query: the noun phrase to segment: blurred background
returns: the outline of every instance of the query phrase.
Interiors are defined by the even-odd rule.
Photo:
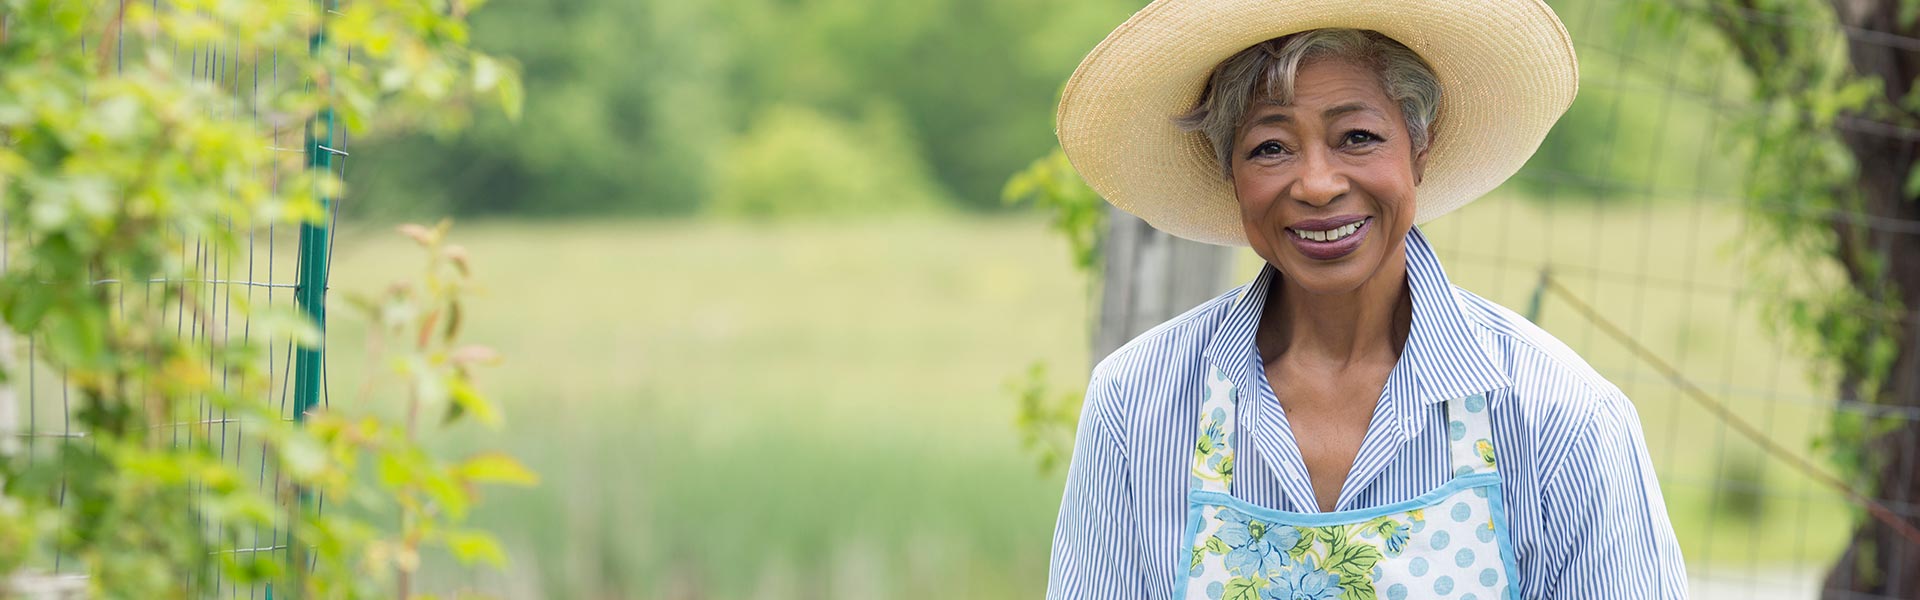
[[[1007,181],[1053,150],[1052,113],[1059,87],[1088,49],[1145,2],[1138,0],[702,0],[495,0],[474,15],[476,45],[520,61],[528,91],[522,120],[485,117],[462,135],[354,139],[334,251],[333,288],[371,290],[412,267],[393,223],[453,215],[485,288],[471,308],[469,338],[501,349],[507,361],[480,379],[507,408],[507,432],[450,439],[448,445],[507,449],[543,475],[539,488],[493,491],[475,521],[501,534],[512,563],[508,571],[437,569],[445,585],[484,588],[514,598],[1028,598],[1042,595],[1063,467],[1058,460],[1090,364],[1101,282],[1055,223],[1068,209],[1002,200]],[[1833,271],[1810,252],[1755,252],[1748,185],[1755,180],[1755,81],[1707,23],[1629,0],[1553,0],[1582,55],[1580,99],[1520,176],[1484,200],[1426,227],[1457,284],[1535,317],[1635,399],[1699,598],[1812,598],[1863,514],[1828,487],[1744,437],[1541,282],[1551,279],[1784,449],[1825,466],[1837,404],[1833,371],[1766,300],[1784,281]],[[357,380],[357,323],[336,321],[329,334],[331,387]],[[1235,252],[1205,298],[1248,279],[1258,259]]]

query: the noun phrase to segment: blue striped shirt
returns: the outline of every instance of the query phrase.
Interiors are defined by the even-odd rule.
[[[1649,457],[1635,408],[1626,397],[1559,341],[1514,312],[1453,286],[1418,229],[1406,236],[1407,276],[1414,310],[1409,337],[1387,380],[1335,510],[1363,509],[1409,500],[1449,480],[1444,404],[1449,399],[1481,391],[1489,399],[1504,500],[1519,571],[1518,591],[1527,599],[1666,599],[1687,597],[1685,568]],[[1319,512],[1305,464],[1263,370],[1253,339],[1265,298],[1279,273],[1268,265],[1254,281],[1153,328],[1102,360],[1092,373],[1053,542],[1048,598],[1163,599],[1177,597],[1174,582],[1181,550],[1190,462],[1208,365],[1218,365],[1239,389],[1255,390],[1236,423],[1236,466],[1231,495],[1260,506],[1295,512]]]

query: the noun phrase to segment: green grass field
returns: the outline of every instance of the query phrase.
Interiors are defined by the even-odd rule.
[[[508,360],[481,378],[508,413],[508,431],[454,435],[449,446],[502,448],[524,459],[545,477],[539,489],[491,491],[476,519],[507,541],[513,565],[504,573],[442,569],[439,581],[515,597],[598,598],[1036,598],[1044,587],[1049,541],[1061,484],[1019,449],[1007,380],[1036,359],[1047,362],[1059,388],[1079,388],[1087,365],[1085,280],[1068,268],[1066,250],[1037,217],[925,217],[846,224],[671,222],[480,223],[456,226],[454,238],[471,249],[485,292],[472,306],[469,339],[499,347]],[[1600,211],[1581,205],[1545,213],[1527,204],[1495,197],[1428,227],[1456,282],[1520,310],[1527,305],[1542,257],[1645,278],[1560,272],[1566,283],[1796,451],[1806,451],[1821,405],[1744,393],[1750,387],[1790,398],[1817,397],[1801,359],[1778,352],[1749,305],[1723,293],[1667,291],[1668,279],[1714,288],[1743,280],[1723,247],[1741,225],[1719,209],[1623,207]],[[1549,298],[1542,322],[1627,391],[1638,403],[1674,521],[1697,574],[1723,569],[1745,572],[1822,562],[1839,546],[1848,516],[1840,504],[1738,440],[1572,312]],[[343,225],[334,266],[335,291],[375,289],[416,262],[405,241],[372,226]],[[359,377],[354,322],[335,321],[330,378],[337,383]],[[1754,496],[1724,484],[1730,472],[1780,491]],[[1760,530],[1756,518],[1792,525]]]

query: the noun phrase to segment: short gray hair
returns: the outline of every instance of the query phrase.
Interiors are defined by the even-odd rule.
[[[1291,103],[1298,69],[1309,59],[1341,58],[1374,68],[1388,97],[1398,103],[1416,154],[1430,144],[1429,132],[1439,110],[1441,91],[1435,73],[1425,61],[1405,45],[1382,34],[1367,30],[1330,28],[1310,30],[1268,40],[1248,48],[1220,63],[1209,77],[1198,106],[1174,121],[1184,130],[1201,132],[1213,149],[1225,176],[1231,178],[1232,148],[1246,113],[1256,100],[1269,99],[1285,104]]]

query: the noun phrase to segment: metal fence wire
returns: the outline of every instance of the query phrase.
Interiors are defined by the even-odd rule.
[[[227,218],[225,231],[244,240],[239,248],[221,251],[202,239],[186,239],[178,247],[179,258],[207,277],[195,283],[236,288],[234,295],[219,295],[203,310],[193,310],[177,301],[165,305],[175,335],[202,343],[234,339],[260,343],[268,352],[269,397],[261,399],[277,407],[282,419],[297,421],[309,410],[328,405],[325,357],[320,348],[304,348],[287,339],[263,339],[232,305],[235,297],[253,307],[296,306],[315,318],[324,304],[333,245],[332,224],[339,208],[338,199],[324,198],[328,215],[321,223],[259,227]],[[14,364],[27,366],[13,384],[18,406],[17,449],[28,461],[53,460],[49,443],[86,438],[89,432],[76,429],[71,418],[74,396],[59,373],[49,371],[39,360],[41,341],[27,338],[14,338]],[[217,444],[218,457],[253,475],[253,486],[270,496],[294,503],[296,497],[273,493],[282,483],[262,444],[252,439],[237,418],[201,399],[194,420],[152,425],[170,431],[174,445]],[[142,49],[146,52],[165,51],[192,76],[230,89],[260,89],[299,74],[280,70],[277,57],[238,56],[238,49],[218,43]],[[276,130],[267,144],[275,151],[304,154],[308,168],[325,169],[344,180],[348,151],[347,134],[325,113],[304,132]],[[33,589],[15,589],[37,597],[82,597],[86,574],[72,556],[56,555],[52,564],[34,569],[51,575],[31,582]],[[220,552],[251,554],[279,561],[290,561],[292,537],[284,511],[275,511],[274,525],[240,533],[249,542]],[[111,288],[117,306],[160,306],[166,301],[152,294],[155,281],[129,281],[104,273],[94,283]],[[275,592],[267,586],[214,580],[192,582],[192,596],[271,599]],[[213,115],[226,120],[258,120],[264,98],[256,92],[246,114]],[[205,372],[227,390],[226,365],[209,362]],[[0,270],[7,268],[8,229],[0,225]],[[313,0],[314,10],[332,10],[339,0]],[[129,53],[124,44],[116,48],[122,59]],[[316,35],[316,43],[325,43],[325,35]],[[325,509],[315,500],[312,510]],[[155,8],[170,8],[156,1]]]
[[[1816,262],[1762,262],[1754,245],[1764,227],[1754,219],[1841,222],[1892,236],[1920,236],[1920,222],[1790,204],[1767,204],[1744,196],[1742,171],[1751,167],[1743,122],[1798,116],[1748,98],[1737,64],[1705,64],[1680,49],[1715,34],[1703,27],[1660,29],[1647,23],[1632,0],[1552,1],[1568,27],[1582,61],[1581,95],[1555,135],[1507,188],[1425,227],[1456,284],[1522,312],[1559,338],[1634,401],[1689,568],[1693,598],[1881,598],[1825,588],[1824,578],[1862,520],[1920,542],[1920,506],[1860,490],[1835,475],[1824,438],[1835,415],[1853,414],[1910,423],[1920,419],[1920,410],[1837,400],[1836,386],[1813,352],[1793,340],[1794,326],[1779,323],[1777,283],[1834,275]],[[1920,40],[1811,22],[1753,9],[1734,13],[1771,26],[1816,29],[1854,42],[1920,50]],[[1836,125],[1852,132],[1905,140],[1920,140],[1920,132],[1896,124],[1844,117]],[[1910,308],[1899,314],[1862,315],[1910,330],[1920,321],[1920,313]],[[1920,458],[1909,451],[1887,458],[1911,474]],[[1895,579],[1920,568],[1920,564],[1892,564]]]

